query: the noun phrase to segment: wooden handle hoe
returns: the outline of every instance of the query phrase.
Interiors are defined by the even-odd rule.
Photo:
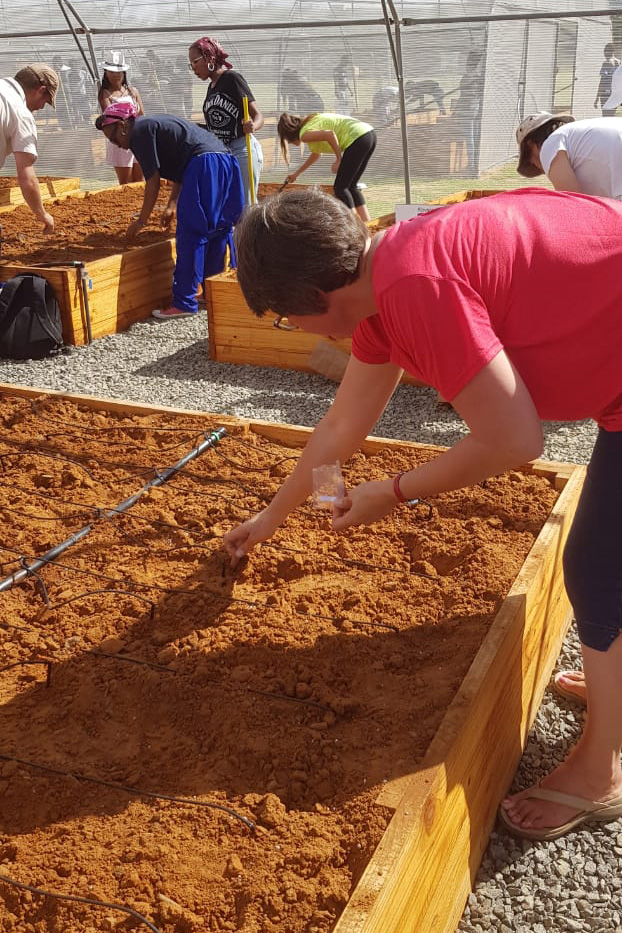
[[[251,204],[255,204],[255,190],[253,169],[252,162],[252,148],[250,134],[246,134],[246,142],[248,165],[249,183],[251,200]],[[249,113],[248,98],[245,94],[243,98],[243,108],[244,120],[245,122],[249,120]]]

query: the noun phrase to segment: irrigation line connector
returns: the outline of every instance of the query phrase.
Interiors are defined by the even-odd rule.
[[[186,464],[195,459],[207,450],[213,448],[228,434],[225,426],[213,431],[206,432],[204,440],[184,456],[174,465],[158,472],[156,476],[142,487],[139,491],[126,499],[113,509],[107,510],[104,517],[108,518],[127,511],[135,505],[150,489],[162,486],[172,477],[178,474]],[[7,591],[54,560],[72,546],[83,540],[94,529],[94,524],[88,524],[45,553],[28,564],[24,562],[20,570],[0,581],[0,592]],[[50,604],[48,599],[45,604]],[[46,592],[44,598],[48,597]]]

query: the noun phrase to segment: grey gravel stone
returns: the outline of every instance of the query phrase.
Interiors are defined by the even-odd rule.
[[[313,426],[331,404],[336,386],[318,375],[241,365],[218,364],[210,360],[206,316],[202,313],[194,319],[140,323],[123,334],[106,337],[52,360],[20,362],[0,361],[0,382],[222,413],[227,415]],[[481,933],[492,930],[516,933],[563,933],[581,931],[620,933],[620,904],[622,887],[622,822],[582,828],[556,843],[536,843],[512,838],[497,828],[486,852],[459,929],[460,933]],[[453,444],[465,434],[465,425],[450,407],[438,407],[433,390],[404,386],[397,390],[374,430],[376,435],[436,444]],[[584,713],[571,704],[547,692],[531,733],[513,788],[527,787],[561,762],[580,733]],[[588,461],[597,431],[592,422],[544,424],[544,458],[579,463]],[[575,632],[571,630],[561,651],[559,669],[580,666],[580,651]]]

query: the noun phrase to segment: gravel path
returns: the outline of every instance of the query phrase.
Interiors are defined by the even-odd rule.
[[[100,339],[89,348],[76,348],[56,359],[21,363],[0,361],[0,381],[93,395],[133,400],[304,425],[314,425],[330,404],[335,386],[319,376],[262,368],[219,364],[209,361],[206,317],[203,313],[194,320],[187,319],[163,323],[147,322],[136,325],[128,332]],[[622,933],[622,821],[570,834],[557,842],[529,844],[494,831],[459,928],[462,933],[482,933],[491,929],[503,933],[568,933],[572,931]],[[431,390],[400,386],[373,433],[378,435],[429,443],[452,444],[465,433],[463,424],[450,407],[439,407]],[[528,786],[562,760],[581,728],[582,712],[547,692],[514,783],[516,788]],[[595,437],[594,425],[587,423],[572,424],[546,423],[545,458],[571,462],[587,462]],[[579,645],[573,630],[566,640],[559,668],[580,664]]]

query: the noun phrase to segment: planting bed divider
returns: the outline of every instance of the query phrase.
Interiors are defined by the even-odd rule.
[[[159,215],[167,196],[166,187],[162,189],[159,201],[147,227],[143,229],[131,247],[125,244],[125,230],[142,205],[144,183],[136,183],[95,192],[77,192],[48,204],[57,228],[53,237],[46,237],[26,205],[1,214],[2,246],[0,261],[0,277],[4,280],[19,274],[36,274],[45,277],[52,285],[61,309],[64,339],[67,344],[80,345],[89,342],[89,326],[93,338],[125,330],[134,322],[148,318],[153,308],[170,303],[175,250],[171,233],[159,228]]]
[[[583,479],[583,467],[537,462],[473,488],[439,496],[413,509],[399,508],[378,525],[333,535],[326,514],[304,505],[235,572],[221,548],[221,533],[262,507],[293,467],[309,429],[1,385],[0,506],[5,532],[0,550],[1,578],[17,573],[89,523],[91,533],[0,596],[0,914],[6,931],[152,929],[166,933],[260,930],[264,933],[447,933],[456,928],[501,798],[511,780],[570,617],[561,579],[561,551]],[[347,484],[390,474],[437,455],[441,448],[370,438],[345,467]],[[109,515],[116,506],[190,451],[209,433],[223,426],[228,434],[160,488],[148,490],[125,514]],[[101,902],[79,904],[21,891],[5,878],[40,889]]]
[[[76,177],[37,176],[42,199],[46,201],[80,189],[80,178]],[[12,176],[0,176],[0,209],[11,206],[25,203],[17,178]]]
[[[240,289],[235,271],[227,271],[209,278],[205,281],[208,322],[210,359],[225,363],[239,363],[313,372],[313,368],[308,361],[316,345],[326,343],[322,338],[296,330],[287,331],[274,328],[272,316],[259,319],[251,313]],[[435,204],[446,204],[459,203],[500,192],[489,189],[457,191],[456,193],[428,203]],[[392,225],[395,219],[394,214],[388,214],[367,222],[372,234]],[[350,339],[330,343],[331,347],[337,346],[345,352],[350,353]],[[406,374],[403,381],[410,382],[410,377]]]

